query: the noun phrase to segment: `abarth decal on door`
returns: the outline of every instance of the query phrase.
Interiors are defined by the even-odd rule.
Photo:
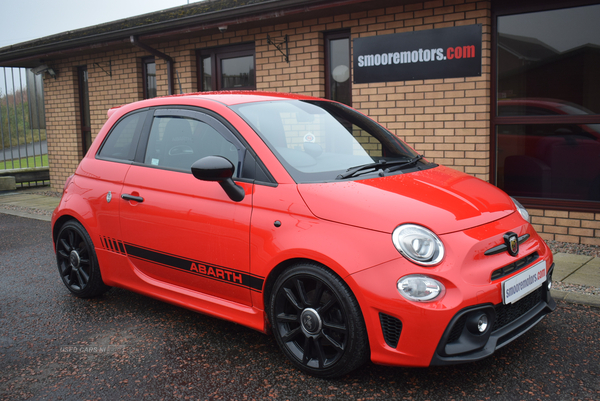
[[[157,264],[163,266],[210,279],[249,289],[261,293],[264,281],[264,278],[232,269],[209,264],[199,261],[171,255],[135,245],[127,243],[111,238],[100,236],[101,244],[106,250],[125,255],[132,258]]]

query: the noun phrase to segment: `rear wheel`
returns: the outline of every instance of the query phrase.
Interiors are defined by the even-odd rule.
[[[314,376],[331,378],[343,375],[357,368],[367,360],[369,353],[368,339],[361,311],[355,298],[344,282],[332,272],[314,264],[299,264],[284,272],[275,283],[270,302],[270,317],[277,342],[281,349],[296,367]]]
[[[59,273],[66,287],[75,295],[82,298],[88,298],[100,295],[108,291],[111,287],[105,285],[102,279],[93,244],[87,232],[79,222],[72,220],[64,224],[61,228],[57,237],[56,244],[56,256]]]

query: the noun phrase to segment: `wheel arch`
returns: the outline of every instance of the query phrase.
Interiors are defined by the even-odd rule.
[[[64,215],[56,219],[52,229],[57,265],[62,281],[70,292],[79,298],[89,298],[98,296],[108,291],[111,287],[104,283],[95,251],[95,245],[86,228],[79,220],[69,215]]]
[[[71,215],[62,215],[55,221],[52,227],[52,236],[53,244],[56,244],[56,240],[59,232],[63,225],[69,221],[71,220],[75,220],[79,222],[79,223],[83,225],[78,219]]]
[[[77,208],[70,207],[68,208],[62,208],[59,205],[59,213],[55,217],[52,224],[52,233],[53,243],[55,244],[59,232],[62,226],[69,221],[74,220],[81,224],[91,238],[93,243],[96,244],[96,240],[92,234],[93,232],[97,232],[98,227],[96,219],[97,215],[89,203],[76,198],[69,200],[73,203],[77,200]]]
[[[342,283],[348,288],[348,290],[356,300],[364,321],[365,317],[362,306],[359,298],[348,281],[343,278],[336,270],[321,262],[314,259],[298,257],[296,258],[291,258],[281,262],[272,269],[265,280],[265,283],[263,287],[263,302],[266,319],[269,320],[270,312],[270,298],[275,284],[278,278],[287,270],[298,264],[305,263],[318,266],[328,271],[339,278]]]
[[[363,310],[356,294],[347,281],[334,270],[320,262],[306,258],[292,258],[281,263],[274,268],[265,283],[264,292],[265,313],[269,327],[283,352],[297,368],[317,377],[334,378],[345,374],[359,367],[370,358],[371,350],[369,335]],[[287,314],[283,321],[288,321],[287,312],[283,312],[283,305],[289,302],[288,295],[283,295],[286,300],[280,298],[283,293],[279,290],[291,280],[301,280],[304,284],[307,277],[309,282],[320,281],[327,290],[334,293],[337,301],[332,302],[312,304],[308,296],[295,299],[304,299],[306,303],[299,308],[306,308],[303,313],[310,310],[317,315],[317,321],[321,321],[319,309],[316,305],[336,305],[344,311],[339,316],[341,326],[347,328],[342,334],[343,338],[338,338],[330,332],[322,337],[329,339],[329,351],[326,356],[327,339],[318,354],[322,357],[317,357],[311,347],[305,341],[299,340],[304,346],[289,346],[294,340],[282,340],[281,335],[282,329],[285,337],[293,332],[296,338],[299,328],[284,328],[279,320],[282,312]],[[329,366],[325,365],[325,360],[331,357],[332,347],[336,355]],[[342,340],[347,346],[330,347],[337,340]],[[320,359],[319,367],[308,364],[309,360],[314,362],[314,358]],[[324,325],[318,331],[331,330],[332,326]],[[302,327],[302,331],[306,337],[306,341],[317,332],[308,335]],[[295,291],[290,288],[306,288],[302,285],[290,287],[284,291]],[[298,360],[298,352],[305,355]],[[322,340],[318,340],[312,339],[320,344]],[[291,302],[298,308],[296,301]],[[297,321],[291,324],[301,324]],[[321,294],[317,300],[321,300]]]
[[[281,262],[271,269],[268,275],[265,280],[263,288],[263,301],[264,309],[267,321],[269,320],[270,304],[269,300],[275,283],[278,277],[282,274],[288,269],[296,264],[301,263],[315,263],[321,264],[313,260],[304,258],[292,258]]]

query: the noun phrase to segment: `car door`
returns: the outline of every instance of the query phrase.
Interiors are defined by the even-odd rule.
[[[156,285],[189,289],[247,305],[251,304],[251,290],[260,290],[249,272],[249,242],[253,184],[250,179],[244,182],[237,179],[246,152],[244,147],[228,129],[216,119],[204,113],[171,108],[155,110],[149,134],[140,143],[143,155],[129,168],[122,191],[121,228],[131,268],[143,279]],[[236,166],[234,178],[245,191],[245,198],[239,202],[232,201],[218,183],[197,180],[191,173],[190,166],[197,160],[208,155],[219,155],[228,159]]]
[[[78,168],[76,183],[69,192],[78,193],[88,204],[93,213],[83,213],[84,209],[78,211],[83,214],[80,218],[88,224],[95,226],[94,232],[100,234],[92,239],[101,241],[96,243],[96,251],[101,262],[106,266],[117,265],[122,252],[118,245],[120,236],[119,211],[121,204],[118,200],[126,174],[133,162],[143,125],[147,122],[148,109],[132,111],[114,124],[106,138],[99,148],[95,157],[84,157]]]

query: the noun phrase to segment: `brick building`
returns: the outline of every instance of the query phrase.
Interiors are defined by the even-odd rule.
[[[108,108],[149,97],[209,90],[244,89],[300,93],[343,101],[374,118],[429,159],[494,183],[527,205],[536,229],[546,239],[600,245],[600,28],[595,22],[600,16],[599,1],[502,1],[452,0],[427,1],[303,0],[211,0],[35,40],[0,49],[0,66],[48,67],[44,71],[45,104],[51,184],[55,190],[60,190],[105,121]],[[479,73],[467,76],[388,79],[382,82],[357,83],[355,49],[360,40],[374,37],[379,45],[409,42],[414,38],[405,34],[478,25],[480,30]],[[444,36],[453,36],[456,30],[446,30]]]

